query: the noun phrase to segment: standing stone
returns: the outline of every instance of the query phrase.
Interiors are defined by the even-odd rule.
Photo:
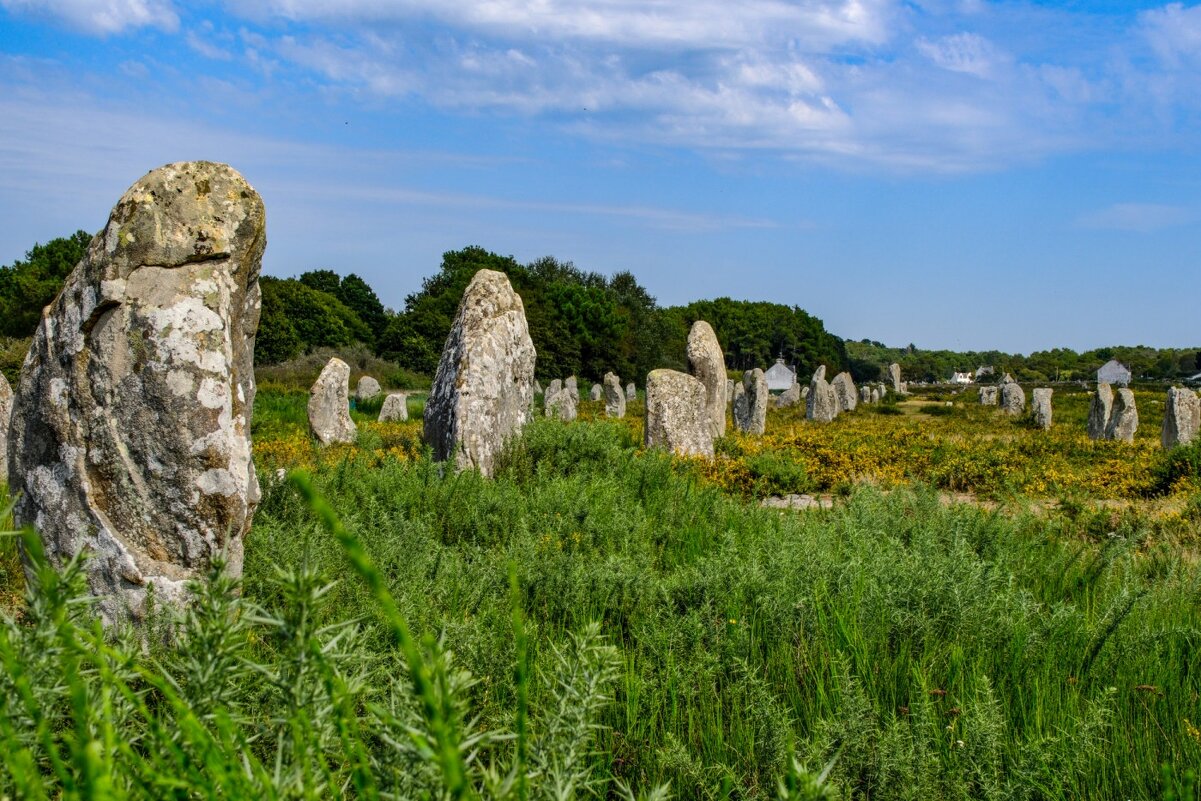
[[[7,482],[8,468],[7,447],[9,423],[10,423],[13,403],[13,393],[10,385],[5,377],[0,373],[0,482]]]
[[[573,404],[578,405],[580,399],[577,380],[575,376],[571,375],[563,381],[563,391],[567,392],[570,396]]]
[[[605,375],[603,380],[606,416],[614,418],[624,418],[626,410],[626,398],[621,387],[619,377],[610,372]]]
[[[793,384],[776,398],[776,408],[785,408],[795,405],[800,402],[803,395],[801,387],[794,377]]]
[[[838,415],[839,411],[838,399],[834,390],[825,379],[826,366],[821,364],[815,373],[810,383],[806,406],[806,418],[815,422],[830,422]]]
[[[1118,390],[1114,398],[1110,419],[1106,431],[1106,438],[1113,440],[1125,442],[1132,442],[1139,423],[1137,410],[1133,391],[1124,387]]]
[[[1032,408],[1035,425],[1044,430],[1049,430],[1052,425],[1052,398],[1053,390],[1049,388],[1034,388],[1032,396]]]
[[[331,358],[310,389],[310,397],[307,408],[310,432],[323,445],[354,442],[357,434],[357,429],[349,414],[349,384],[350,367],[340,359]]]
[[[898,363],[891,363],[888,368],[889,381],[894,392],[899,395],[903,395],[907,393],[907,388],[905,384],[901,379],[901,369]]]
[[[1107,438],[1107,433],[1112,414],[1113,394],[1111,385],[1106,383],[1099,383],[1096,390],[1091,399],[1087,425],[1088,437],[1093,440],[1099,440]]]
[[[727,402],[726,398],[727,380],[724,356],[712,327],[706,321],[698,320],[692,325],[688,338],[686,347],[690,373],[698,378],[705,387],[706,393],[704,404],[710,423],[711,438],[715,440],[725,434]]]
[[[243,542],[261,493],[251,457],[250,418],[255,392],[253,353],[260,312],[259,271],[265,240],[265,213],[259,194],[231,167],[209,161],[168,164],[144,176],[124,194],[55,299],[44,311],[25,361],[12,410],[8,459],[16,525],[36,527],[52,562],[61,565],[83,549],[91,553],[83,565],[89,590],[99,598],[97,608],[104,621],[142,620],[151,586],[157,602],[180,606],[188,597],[188,583],[204,577],[214,559],[224,554],[230,576],[242,575]]]
[[[677,454],[713,456],[712,422],[706,407],[707,391],[704,384],[696,377],[672,370],[660,369],[651,372],[647,377],[646,394],[645,447],[664,447]]]
[[[727,404],[732,404],[735,385],[736,382],[732,379],[727,379],[726,392],[726,400]]]
[[[554,379],[549,386],[544,396],[544,413],[546,417],[559,419],[568,422],[576,419],[578,411],[578,396],[575,392],[574,384],[568,385],[559,379]],[[574,377],[568,380],[575,382]]]
[[[1186,445],[1193,441],[1201,430],[1201,399],[1192,389],[1171,387],[1168,391],[1161,437],[1163,448],[1170,448],[1180,445]],[[4,389],[0,385],[0,393]]]
[[[627,401],[635,400],[637,396],[637,392],[635,384],[633,382],[627,383],[626,390],[625,389]]]
[[[735,425],[741,432],[762,435],[765,430],[766,413],[769,394],[766,377],[763,370],[755,368],[744,373],[742,382],[736,383],[734,391],[733,414]]]
[[[355,397],[358,402],[368,401],[373,399],[381,393],[382,389],[378,381],[370,376],[365,375],[360,377],[357,383]]]
[[[859,387],[859,392],[860,402],[864,404],[871,404],[871,388],[866,385]]]
[[[999,404],[1002,410],[1011,415],[1019,415],[1025,410],[1026,400],[1025,394],[1020,385],[1015,382],[1009,382],[1001,384],[999,395]]]
[[[590,401],[597,402],[603,397],[603,387],[599,384],[594,384],[591,389],[590,394]]]
[[[536,354],[527,326],[522,300],[503,273],[484,269],[477,272],[465,290],[442,354],[424,414],[424,434],[437,460],[453,460],[457,469],[476,469],[485,476],[491,476],[495,461],[507,440],[519,432],[529,420],[532,399]]]
[[[994,406],[998,406],[998,400],[999,390],[997,386],[983,386],[979,388],[979,400],[981,405]]]
[[[854,411],[857,407],[858,399],[856,388],[852,378],[849,372],[840,372],[830,384],[836,395],[840,412]]]
[[[873,387],[871,391],[871,404],[878,404],[881,402],[883,395],[881,390],[877,387]]]
[[[544,395],[544,390],[539,380],[535,380],[534,384],[533,391],[535,395]]]
[[[379,422],[402,422],[408,420],[407,401],[407,396],[402,393],[390,393],[384,401],[378,418]]]

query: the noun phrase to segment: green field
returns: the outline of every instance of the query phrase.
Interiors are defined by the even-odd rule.
[[[765,509],[743,493],[730,492],[692,463],[641,450],[635,424],[536,422],[508,452],[495,480],[448,472],[423,454],[415,421],[386,430],[364,425],[361,444],[311,460],[318,507],[264,469],[264,498],[249,539],[241,595],[224,581],[202,590],[186,622],[162,626],[149,642],[108,641],[51,573],[0,631],[5,672],[0,734],[7,756],[2,791],[11,797],[560,798],[649,794],[664,787],[676,798],[1049,799],[1172,798],[1186,771],[1201,763],[1201,576],[1189,536],[1168,540],[1136,513],[1119,517],[1111,531],[1081,525],[1077,510],[1034,513],[945,502],[921,481],[887,489],[861,483],[841,492],[833,509],[800,513]],[[303,421],[303,396],[265,391],[257,399],[256,438],[287,441]],[[17,573],[10,547],[5,576]]]

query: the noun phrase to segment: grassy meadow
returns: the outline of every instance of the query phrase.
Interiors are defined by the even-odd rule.
[[[975,395],[931,391],[879,409],[866,406],[823,427],[804,422],[802,409],[770,411],[765,437],[725,437],[711,462],[642,450],[639,401],[623,421],[604,421],[600,403],[583,402],[577,423],[538,420],[506,451],[494,480],[433,464],[420,440],[421,393],[411,396],[409,423],[379,424],[370,405],[354,412],[361,433],[355,445],[318,450],[306,434],[305,393],[265,380],[256,401],[253,437],[265,495],[248,538],[241,587],[215,574],[182,620],[159,619],[154,637],[106,639],[81,602],[77,570],[39,570],[24,602],[12,538],[0,564],[11,616],[0,629],[0,740],[7,755],[0,796],[52,798],[408,798],[1173,799],[1198,797],[1188,772],[1201,764],[1201,574],[1195,551],[1201,528],[1201,447],[1164,454],[1157,444],[1162,391],[1139,392],[1141,427],[1135,444],[1092,443],[1083,435],[1087,395],[1056,389],[1056,427],[1049,434],[976,404]],[[759,498],[789,493],[826,493],[833,507],[799,512],[763,508]]]

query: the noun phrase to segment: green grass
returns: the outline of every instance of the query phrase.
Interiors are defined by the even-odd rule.
[[[334,792],[366,797],[575,797],[564,787],[591,784],[601,796],[624,798],[622,786],[670,789],[679,798],[1111,799],[1196,796],[1182,775],[1165,782],[1160,767],[1200,764],[1201,572],[1190,558],[1150,541],[1135,519],[1101,542],[1081,541],[1068,518],[1007,517],[968,506],[943,507],[933,492],[856,490],[834,509],[800,514],[762,509],[730,498],[660,453],[639,454],[627,426],[538,421],[505,456],[494,480],[454,473],[424,459],[361,471],[348,464],[323,467],[311,479],[318,506],[289,483],[269,482],[247,546],[242,595],[220,581],[201,592],[175,650],[103,642],[53,579],[44,576],[22,622],[4,625],[0,651],[11,655],[0,691],[0,737],[9,756],[1,792],[22,795],[21,776],[34,769],[51,796],[84,797],[79,788],[111,784],[117,796],[163,797],[174,780],[181,796],[322,797]],[[763,465],[764,480],[780,480],[781,465]]]

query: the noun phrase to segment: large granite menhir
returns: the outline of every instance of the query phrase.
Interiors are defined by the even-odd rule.
[[[310,389],[310,396],[307,406],[307,413],[310,432],[321,445],[345,444],[354,442],[357,436],[357,428],[349,414],[349,378],[352,370],[347,363],[335,357],[329,360]]]
[[[13,393],[10,385],[5,377],[0,373],[0,482],[6,482],[8,469],[7,448],[8,429],[11,418],[13,399]]]
[[[1161,433],[1161,441],[1164,448],[1170,448],[1191,443],[1201,432],[1201,399],[1192,389],[1172,387],[1168,390],[1165,408],[1165,415]]]
[[[705,405],[707,395],[705,385],[696,377],[672,370],[660,369],[649,373],[646,384],[646,412],[644,441],[647,448],[662,447],[682,455],[699,455],[712,457],[714,452],[711,420]]]
[[[835,390],[825,379],[826,370],[825,365],[821,365],[815,372],[810,383],[808,395],[806,399],[806,416],[808,420],[819,422],[830,422],[839,415],[839,401]]]
[[[624,418],[626,411],[626,396],[622,389],[619,377],[610,372],[605,374],[603,381],[606,416],[614,418]]]
[[[250,418],[255,392],[252,352],[260,314],[259,271],[265,243],[265,211],[258,193],[230,166],[205,161],[168,164],[142,177],[122,196],[56,299],[45,309],[29,350],[14,398],[9,455],[10,488],[18,499],[14,512],[18,525],[32,525],[40,532],[48,557],[58,565],[87,549],[86,578],[105,622],[143,619],[150,589],[159,603],[183,604],[189,581],[203,577],[214,559],[224,554],[231,575],[241,575],[243,542],[261,493],[251,458]]]
[[[1092,394],[1087,422],[1087,430],[1089,438],[1093,440],[1101,440],[1107,438],[1107,431],[1112,413],[1113,401],[1113,392],[1110,384],[1102,382],[1097,384],[1096,392]]]
[[[703,403],[709,420],[711,437],[715,440],[725,435],[727,398],[727,380],[724,356],[714,331],[707,321],[697,320],[691,327],[687,341],[686,349],[690,373],[700,380],[704,386],[706,393]]]
[[[755,368],[744,373],[743,380],[734,386],[733,415],[735,426],[744,433],[763,434],[765,430],[766,413],[769,393],[766,377],[763,369]]]
[[[529,420],[534,385],[535,353],[521,299],[503,273],[484,269],[477,272],[465,290],[439,363],[424,416],[424,435],[438,460],[453,460],[457,469],[477,469],[484,475],[491,476],[496,459],[508,439],[519,432]]]

